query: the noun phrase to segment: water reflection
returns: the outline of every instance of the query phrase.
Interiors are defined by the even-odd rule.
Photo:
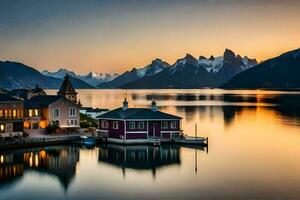
[[[0,153],[0,187],[9,185],[9,184],[13,183],[23,176],[27,172],[32,171],[56,176],[64,189],[67,190],[75,175],[76,171],[76,166],[79,161],[79,148],[75,146],[59,146],[57,147],[36,148],[30,149],[26,149],[10,151],[5,151]]]
[[[143,145],[139,146],[136,145],[132,146],[108,145],[102,145],[99,149],[99,162],[103,162],[123,169],[122,170],[125,177],[126,169],[143,170],[150,170],[155,178],[157,168],[158,169],[166,166],[175,165],[181,165],[180,150],[180,146],[175,146],[163,145],[159,147]]]

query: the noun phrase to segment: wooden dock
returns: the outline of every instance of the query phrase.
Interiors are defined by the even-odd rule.
[[[158,146],[161,144],[172,144],[183,145],[202,146],[207,146],[208,144],[208,138],[200,137],[183,137],[185,138],[169,139],[158,138],[140,139],[125,139],[105,138],[94,138],[100,143],[109,143],[123,145],[143,145],[141,144],[149,145],[153,145]]]

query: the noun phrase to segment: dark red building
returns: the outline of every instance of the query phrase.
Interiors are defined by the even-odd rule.
[[[151,108],[128,108],[128,103],[125,98],[123,103],[123,107],[110,111],[98,117],[99,119],[99,130],[98,132],[100,137],[104,137],[115,140],[127,141],[132,140],[137,140],[146,141],[151,139],[155,139],[170,140],[173,138],[178,138],[181,130],[181,124],[180,122],[182,118],[177,116],[172,115],[162,112],[158,111],[156,106],[156,102],[152,101]]]

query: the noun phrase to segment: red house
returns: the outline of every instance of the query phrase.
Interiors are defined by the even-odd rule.
[[[152,100],[151,108],[128,108],[128,103],[126,98],[123,103],[123,107],[110,111],[104,114],[99,116],[99,127],[98,136],[107,138],[112,141],[119,142],[128,143],[133,142],[146,142],[152,139],[160,139],[165,141],[173,139],[178,138],[181,130],[181,124],[180,122],[182,118],[177,116],[171,115],[157,110],[156,102]]]

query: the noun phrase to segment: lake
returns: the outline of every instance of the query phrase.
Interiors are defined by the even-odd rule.
[[[300,92],[249,90],[220,90],[202,89],[200,90],[127,90],[78,90],[80,102],[85,106],[113,109],[117,107],[121,107],[123,99],[127,97],[130,107],[150,107],[151,100],[155,99],[160,110],[183,117],[182,126],[185,134],[194,136],[197,123],[197,135],[209,138],[209,148],[190,148],[164,145],[160,147],[144,146],[135,146],[101,145],[90,150],[80,146],[56,146],[44,148],[24,149],[0,152],[0,199],[150,199],[299,199],[300,195]],[[57,91],[49,90],[47,94],[53,94]]]

